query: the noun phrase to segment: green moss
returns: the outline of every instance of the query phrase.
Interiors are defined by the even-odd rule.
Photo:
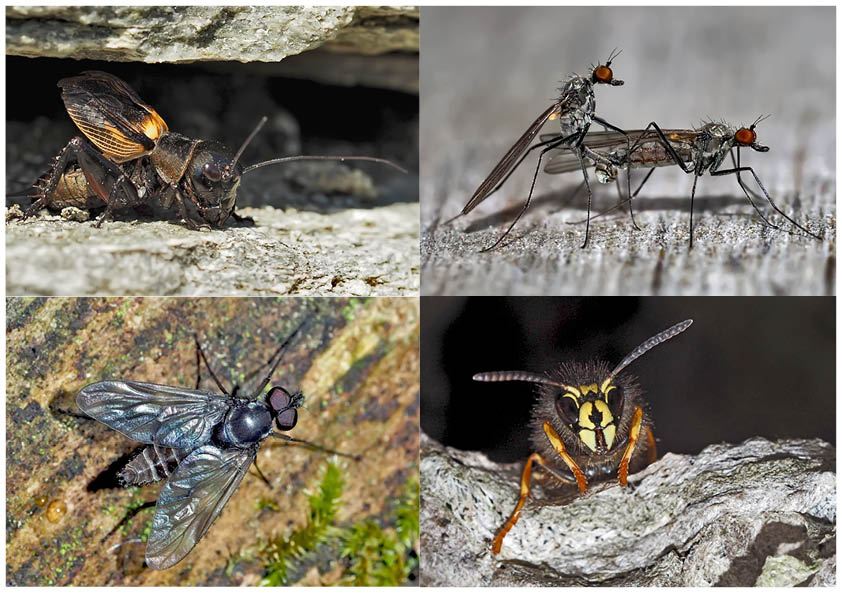
[[[338,583],[350,585],[376,585],[391,586],[405,584],[418,569],[418,557],[413,548],[419,537],[419,486],[417,476],[410,477],[407,481],[402,495],[393,507],[394,525],[384,528],[377,521],[370,519],[357,523],[347,529],[333,524],[338,510],[344,484],[340,470],[333,461],[324,468],[317,491],[309,497],[308,523],[285,537],[276,537],[258,547],[258,556],[264,566],[265,574],[261,584],[266,587],[287,584],[296,563],[328,542],[334,543],[340,556],[345,559],[346,568]]]
[[[335,529],[332,525],[337,510],[344,485],[344,481],[337,465],[332,461],[327,464],[322,476],[318,490],[309,497],[309,510],[307,524],[302,528],[294,530],[288,537],[277,537],[269,541],[259,549],[259,556],[263,563],[265,571],[261,586],[279,586],[287,583],[289,574],[296,560],[313,551],[335,534]]]

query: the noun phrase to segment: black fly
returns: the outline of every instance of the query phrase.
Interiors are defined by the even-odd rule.
[[[207,532],[237,488],[256,457],[261,443],[269,436],[314,447],[329,453],[357,458],[273,431],[273,423],[281,433],[295,428],[304,397],[299,391],[291,393],[281,386],[273,386],[261,401],[257,399],[269,383],[289,344],[302,327],[303,322],[282,344],[269,360],[270,370],[256,391],[248,398],[237,398],[237,387],[230,393],[226,391],[213,372],[197,342],[197,361],[200,355],[223,395],[202,390],[190,389],[126,380],[101,381],[87,386],[78,393],[76,401],[83,412],[133,440],[148,444],[120,473],[121,480],[128,485],[141,485],[168,478],[159,494],[147,543],[146,562],[150,568],[158,570],[175,565],[191,551]]]

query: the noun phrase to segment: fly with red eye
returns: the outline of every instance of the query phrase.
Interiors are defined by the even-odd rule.
[[[116,76],[101,71],[86,71],[77,76],[61,79],[58,83],[67,112],[82,134],[72,139],[57,156],[51,168],[34,183],[29,198],[33,201],[22,218],[31,217],[43,208],[60,210],[68,206],[90,209],[105,207],[96,227],[113,217],[115,211],[131,207],[139,207],[156,198],[166,210],[174,206],[185,225],[194,230],[207,225],[220,227],[231,217],[236,221],[251,220],[235,214],[236,198],[241,179],[246,172],[268,165],[302,160],[365,161],[383,164],[407,173],[405,169],[386,159],[363,156],[294,156],[269,160],[245,168],[240,162],[241,154],[267,120],[263,118],[235,154],[220,142],[195,139],[170,131],[162,117],[125,82]],[[195,220],[187,210],[191,205],[200,220]]]
[[[520,485],[520,495],[514,509],[492,540],[491,549],[494,554],[499,554],[505,537],[517,522],[530,491],[533,465],[538,464],[560,483],[576,485],[579,492],[585,492],[591,483],[609,479],[615,471],[619,485],[626,486],[629,474],[637,472],[656,460],[657,456],[652,420],[646,408],[642,390],[634,380],[621,372],[638,358],[659,344],[675,337],[689,328],[693,321],[689,318],[651,337],[629,353],[620,363],[613,367],[606,362],[564,363],[556,370],[543,374],[520,371],[498,371],[475,374],[472,379],[483,382],[517,381],[538,384],[538,398],[532,412],[530,441],[535,449],[524,465]]]
[[[626,203],[630,206],[657,167],[677,166],[686,173],[694,176],[690,200],[689,247],[693,245],[693,211],[696,186],[699,178],[706,172],[713,176],[734,175],[745,196],[764,224],[774,229],[791,233],[795,232],[772,223],[755,202],[763,199],[796,230],[818,240],[824,239],[797,222],[783,211],[773,200],[753,168],[741,165],[741,149],[749,149],[761,153],[769,152],[769,147],[757,142],[756,126],[766,117],[759,117],[752,125],[736,128],[722,121],[705,122],[695,129],[663,129],[653,121],[644,130],[630,130],[622,135],[610,131],[590,132],[583,141],[600,159],[589,159],[587,165],[605,173],[604,181],[609,182],[616,178],[618,170],[649,169],[648,173],[629,197],[602,215]],[[577,159],[567,151],[556,151],[548,158],[545,173],[560,174],[579,170],[580,165]],[[762,193],[762,197],[748,187],[742,177],[743,173],[749,173]],[[734,167],[723,167],[724,161],[729,156]],[[629,138],[633,141],[629,147]]]
[[[590,163],[604,161],[601,156],[591,151],[585,140],[592,122],[621,135],[626,134],[623,130],[596,115],[595,84],[618,86],[625,84],[623,80],[615,79],[611,64],[621,52],[615,49],[604,64],[591,67],[590,77],[570,76],[561,88],[558,99],[541,113],[510,148],[474,192],[459,214],[444,223],[449,223],[460,217],[469,213],[478,205],[500,189],[521,163],[533,150],[541,149],[528,195],[521,209],[504,233],[492,244],[481,251],[485,252],[495,249],[509,234],[530,205],[537,177],[543,158],[549,151],[563,150],[578,160],[588,194],[588,220],[590,216],[592,195],[586,167]],[[542,135],[540,142],[530,145],[547,122],[553,120],[559,120],[560,134]],[[587,245],[589,234],[588,225],[582,247]]]

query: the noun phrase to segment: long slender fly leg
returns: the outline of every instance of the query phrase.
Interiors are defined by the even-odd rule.
[[[626,142],[626,156],[630,161],[631,151],[630,137],[627,132],[597,116],[595,114],[591,119],[601,125],[606,129],[610,129],[625,136]],[[627,178],[627,196],[629,200],[628,204],[629,208],[629,214],[634,228],[641,231],[634,218],[631,197],[631,182],[630,169]],[[619,193],[619,183],[618,185],[618,193],[622,197],[621,193]]]
[[[747,197],[750,203],[754,204],[751,200],[740,178],[740,172],[747,172],[751,173],[766,199],[773,208],[777,212],[797,228],[817,240],[822,240],[822,237],[813,233],[799,224],[780,209],[773,201],[762,183],[753,168],[746,166],[740,167],[740,152],[738,146],[737,151],[737,166],[733,168],[724,170],[710,169],[711,176],[722,176],[731,174],[735,174],[740,185]],[[780,229],[780,228],[769,223],[770,226]],[[759,211],[755,206],[755,210]]]
[[[197,351],[197,384],[196,386],[197,390],[200,380],[200,373],[199,358],[203,360],[207,369],[219,389],[225,394],[233,394],[227,391],[211,368],[205,355],[201,347],[197,336],[194,333],[194,338]]]
[[[692,249],[693,243],[693,209],[694,199],[697,182],[699,178],[698,172],[694,177],[693,185],[691,190],[690,213],[690,230],[689,249]]]
[[[578,132],[574,135],[558,139],[554,142],[545,146],[540,153],[539,156],[528,196],[521,210],[505,232],[500,237],[494,244],[480,251],[485,252],[492,250],[502,242],[504,238],[508,235],[514,226],[528,208],[531,202],[534,189],[543,156],[549,151],[559,147],[566,143],[573,137],[580,136]]]
[[[537,143],[528,148],[508,173],[497,185],[497,186],[488,193],[487,197],[495,193],[500,189],[528,155],[533,150],[556,142],[559,138],[552,138]]]
[[[283,356],[286,350],[293,339],[308,322],[309,318],[301,322],[283,342],[269,359],[267,365],[271,366],[268,373],[252,396],[251,398],[255,398],[261,394],[269,383]]]
[[[694,166],[687,164],[680,156],[656,122],[653,121],[646,127],[629,150],[628,157],[630,161],[632,154],[644,137],[650,128],[654,129],[660,143],[669,154],[677,166],[679,166],[685,173],[689,174],[694,172]]]
[[[313,448],[326,453],[350,458],[356,461],[362,460],[362,455],[353,455],[333,450],[311,442],[300,439],[294,438],[284,434],[274,432],[270,435],[273,437],[282,439],[289,442]]]
[[[101,541],[102,543],[112,536],[115,532],[132,519],[141,511],[148,508],[156,506],[158,500],[152,500],[144,503],[135,508],[133,508],[126,513],[123,518]]]
[[[258,475],[266,484],[271,490],[272,486],[270,482],[259,468],[256,458],[255,459],[253,463]]]
[[[583,156],[583,152],[579,149],[578,154],[580,163],[588,195],[587,206],[587,217],[585,238],[581,248],[586,248],[589,237],[589,227],[591,208],[592,196],[592,192],[590,187],[586,165]]]

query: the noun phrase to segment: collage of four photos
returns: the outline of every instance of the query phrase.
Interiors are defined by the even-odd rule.
[[[47,6],[6,4],[5,424],[6,586],[363,586],[420,587],[835,586],[836,275],[836,7],[416,6]]]

